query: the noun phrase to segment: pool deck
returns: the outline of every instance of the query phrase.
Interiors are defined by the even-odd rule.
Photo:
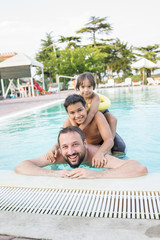
[[[27,214],[21,213],[0,211],[0,239],[54,239],[59,240],[65,238],[69,240],[75,239],[79,240],[83,239],[88,240],[100,239],[98,240],[123,239],[130,239],[143,240],[152,238],[153,240],[160,238],[160,223],[156,220],[122,219],[99,218],[73,217],[60,216]],[[160,174],[148,174],[147,176],[130,179],[113,179],[84,180],[58,179],[47,177],[36,177],[18,175],[11,171],[1,171],[0,178],[0,186],[33,187],[40,187],[45,188],[49,187],[70,188],[80,188],[85,186],[86,189],[99,189],[118,190],[149,191],[160,191]],[[34,109],[51,105],[63,100],[67,96],[76,92],[71,90],[61,92],[58,94],[45,95],[28,98],[23,98],[0,100],[0,118],[2,122],[10,118],[18,116],[20,114],[25,114]]]
[[[48,95],[41,95],[33,97],[21,98],[9,99],[9,98],[1,100],[0,101],[0,119],[6,119],[13,116],[14,115],[16,116],[17,113],[22,113],[26,111],[26,112],[36,108],[41,107],[48,105],[52,105],[58,101],[65,99],[68,95],[75,93],[77,92],[73,90],[69,90],[67,91],[62,91],[59,93]]]

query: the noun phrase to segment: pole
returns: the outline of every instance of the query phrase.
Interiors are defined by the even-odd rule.
[[[55,44],[53,40],[53,51],[55,55],[56,58],[56,53]]]
[[[1,80],[2,92],[4,100],[6,98],[5,94],[4,83],[2,78]]]
[[[144,84],[144,67],[143,69],[143,86]]]
[[[34,88],[33,81],[32,70],[31,72],[32,68],[32,64],[30,67],[31,79],[31,84],[32,92],[32,96],[35,97]]]
[[[44,91],[45,89],[45,85],[44,74],[43,67],[41,68],[42,72],[42,76],[43,86]]]
[[[59,76],[60,75],[56,74],[56,82],[58,85],[58,92],[60,92],[60,85],[59,80]]]

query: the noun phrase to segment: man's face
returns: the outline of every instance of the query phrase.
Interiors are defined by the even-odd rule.
[[[75,123],[79,125],[85,122],[85,121],[87,117],[87,107],[84,107],[81,102],[77,102],[79,103],[72,104],[67,107],[67,112],[69,116],[69,118],[75,122]]]
[[[81,164],[84,159],[86,151],[85,147],[85,143],[83,143],[83,142],[80,135],[76,132],[68,132],[70,133],[61,134],[59,140],[61,153],[67,163],[73,168],[77,168]]]

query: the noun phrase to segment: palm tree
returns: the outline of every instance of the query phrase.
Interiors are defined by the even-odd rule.
[[[56,61],[55,48],[53,39],[52,34],[52,32],[48,33],[46,33],[46,37],[45,39],[41,39],[41,49],[36,55],[36,60],[42,62],[44,65],[44,72],[45,76],[52,78],[50,77],[54,75],[55,75],[56,71]]]
[[[89,22],[85,25],[87,26],[77,31],[76,33],[91,33],[92,35],[93,43],[95,47],[96,45],[96,33],[101,34],[99,33],[104,33],[108,34],[112,29],[111,24],[110,24],[106,22],[107,18],[108,17],[101,18],[93,16],[91,18],[90,16]]]
[[[41,45],[42,49],[46,48],[53,45],[53,41],[52,32],[48,33],[46,33],[46,39],[41,39]]]

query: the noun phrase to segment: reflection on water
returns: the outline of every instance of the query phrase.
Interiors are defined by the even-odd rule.
[[[159,162],[160,152],[160,141],[159,137],[160,129],[160,86],[156,87],[110,88],[104,90],[100,90],[99,92],[109,97],[112,103],[109,111],[116,116],[118,120],[117,132],[119,133],[126,143],[127,147],[127,159],[137,159],[147,166],[150,172],[160,172],[160,166]],[[34,112],[30,115],[6,121],[5,123],[0,125],[0,145],[1,149],[0,154],[0,169],[13,169],[15,165],[23,160],[33,158],[41,155],[47,151],[56,143],[57,135],[65,120],[67,115],[62,104],[54,106],[41,111]]]

